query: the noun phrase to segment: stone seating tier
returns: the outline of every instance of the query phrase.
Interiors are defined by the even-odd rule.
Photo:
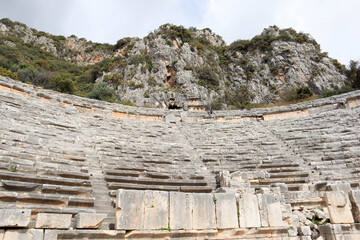
[[[70,214],[73,222],[78,213],[106,214],[99,227],[123,238],[127,233],[115,229],[115,198],[118,190],[155,191],[184,194],[212,194],[220,189],[219,174],[229,172],[238,181],[234,190],[240,197],[246,194],[259,194],[270,188],[279,188],[281,202],[295,211],[304,211],[304,208],[315,209],[326,205],[325,190],[315,190],[318,183],[324,181],[329,184],[347,181],[353,190],[359,189],[360,180],[360,144],[359,139],[360,91],[294,105],[269,109],[256,109],[240,111],[216,111],[210,116],[205,112],[190,112],[137,108],[108,103],[54,92],[0,77],[0,209],[10,209],[31,210],[31,219],[35,220],[38,214]],[[137,229],[130,236],[147,237],[153,234],[157,236],[174,237],[175,232],[164,234]],[[202,232],[197,229],[188,236],[219,237],[218,231],[214,229]],[[245,235],[245,230],[228,231],[224,236]],[[258,230],[253,236],[266,236],[265,231]],[[331,226],[324,235],[338,230]],[[57,230],[56,234],[66,237],[66,232]],[[343,232],[351,233],[356,228],[352,226]],[[269,230],[281,235],[281,229]],[[81,230],[73,230],[73,234],[81,234]],[[3,232],[11,237],[14,233]],[[180,229],[177,234],[183,234]]]

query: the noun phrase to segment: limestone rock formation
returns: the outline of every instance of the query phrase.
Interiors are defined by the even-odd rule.
[[[37,46],[61,59],[83,65],[101,64],[102,68],[93,71],[97,82],[105,82],[114,89],[119,99],[124,102],[131,102],[139,106],[145,106],[166,109],[203,110],[212,104],[218,107],[229,108],[233,105],[241,105],[247,102],[260,103],[271,103],[279,100],[281,94],[287,90],[302,86],[308,86],[315,94],[321,94],[324,90],[341,88],[346,80],[342,65],[320,50],[319,44],[308,34],[299,33],[292,29],[280,29],[275,26],[268,27],[260,34],[249,40],[239,40],[228,45],[217,35],[209,29],[186,28],[167,24],[161,26],[142,39],[136,38],[125,38],[118,41],[115,45],[94,43],[72,35],[71,37],[56,36],[32,29],[23,24],[4,19],[0,23],[0,35],[19,38],[27,44]],[[5,38],[4,43],[10,46],[16,46],[17,42],[10,38]]]

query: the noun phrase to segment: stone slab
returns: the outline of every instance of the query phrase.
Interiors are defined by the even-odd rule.
[[[239,227],[237,209],[236,197],[235,194],[217,193],[215,193],[214,196],[216,200],[216,214],[217,228],[220,229],[230,229],[237,228]]]
[[[43,235],[44,237],[43,230],[39,229],[9,229],[5,231],[5,232],[3,240],[43,240]],[[1,237],[1,233],[0,235]]]
[[[241,228],[245,228],[260,227],[261,225],[260,215],[258,201],[257,196],[252,194],[244,194],[240,196],[239,201],[239,218],[240,226]]]
[[[27,227],[30,221],[31,211],[30,209],[23,209],[25,210],[17,209],[0,209],[0,227]]]
[[[69,239],[90,239],[94,240],[97,239],[101,240],[106,239],[125,239],[125,231],[111,230],[95,230],[93,229],[89,230],[81,229],[77,229],[75,230],[44,230],[44,240],[48,240]]]
[[[324,198],[326,202],[329,211],[330,217],[330,222],[334,224],[347,223],[354,223],[354,221],[351,210],[350,201],[347,196],[343,191],[335,191],[331,192],[327,192],[324,194]]]
[[[213,194],[203,193],[196,193],[198,194],[193,194],[191,195],[192,199],[192,227],[194,230],[207,229],[215,229],[216,227],[215,202],[214,204]]]
[[[98,214],[84,213],[80,213],[75,216],[75,228],[86,229],[96,229],[100,227],[103,221],[107,216],[106,214]]]
[[[160,191],[145,191],[144,208],[144,213],[143,224],[142,229],[164,229],[168,228],[169,197],[169,193]]]
[[[267,206],[266,208],[264,201],[263,196],[264,195],[260,194],[255,195],[257,196],[258,203],[260,215],[261,225],[263,227],[268,227],[269,225],[268,217]],[[241,219],[240,222],[241,224]]]
[[[178,192],[170,192],[170,228],[176,230],[184,229],[187,230],[192,229],[192,216],[191,199],[190,194],[186,193]]]
[[[358,223],[360,222],[360,190],[354,190],[350,192],[349,193],[349,197],[351,204],[351,209],[353,216],[355,222]]]
[[[280,203],[280,199],[279,196],[273,194],[267,193],[262,193],[264,194],[259,194],[257,195],[260,212],[261,224],[261,226],[266,227],[280,227],[284,226],[284,224],[282,218],[282,211]]]
[[[129,190],[121,189],[117,191],[116,208],[115,228],[119,230],[125,230],[142,229],[144,214],[144,208],[145,192],[143,191]]]
[[[36,221],[35,228],[54,229],[66,229],[70,228],[72,215],[70,214],[53,214],[43,213],[39,213],[36,218]]]
[[[272,227],[279,227],[284,226],[284,224],[282,218],[282,210],[281,208],[279,196],[271,194],[264,194],[265,202],[267,209],[268,218],[269,226]]]

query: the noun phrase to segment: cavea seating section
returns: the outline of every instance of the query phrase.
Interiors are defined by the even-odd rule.
[[[68,239],[266,239],[360,239],[360,91],[288,106],[240,111],[217,111],[209,115],[205,112],[136,108],[63,94],[25,84],[0,76],[0,240],[27,239],[45,240]]]

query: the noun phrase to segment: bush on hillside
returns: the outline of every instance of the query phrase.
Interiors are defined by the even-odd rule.
[[[283,91],[282,92],[280,95],[283,101],[290,101],[288,102],[302,100],[310,97],[314,95],[313,94],[310,89],[306,86],[301,86],[303,87],[300,87],[292,89],[287,89]]]
[[[106,101],[110,101],[112,100],[114,96],[114,92],[113,89],[109,88],[106,83],[102,82],[101,82],[94,84],[94,85],[91,91],[87,96],[90,98],[95,99]]]
[[[6,69],[2,67],[0,67],[0,75],[6,77],[10,77],[8,78],[16,79],[17,81],[18,77],[17,73],[14,73],[10,70]]]
[[[359,61],[355,61],[351,60],[349,64],[349,66],[345,73],[348,78],[349,84],[352,88],[359,89],[360,89],[360,63]]]
[[[349,92],[354,91],[354,89],[348,86],[346,86],[339,89],[331,90],[325,90],[321,95],[322,98],[331,97],[329,96],[337,95]]]
[[[63,93],[67,93],[70,94],[74,93],[74,89],[75,89],[73,81],[70,74],[65,72],[61,72],[57,74],[52,76],[50,79],[50,84],[51,88]]]
[[[197,76],[199,79],[198,84],[207,88],[212,89],[216,89],[219,85],[219,81],[216,74],[214,72],[211,68],[207,66],[208,67],[202,67],[198,69],[197,70]]]

